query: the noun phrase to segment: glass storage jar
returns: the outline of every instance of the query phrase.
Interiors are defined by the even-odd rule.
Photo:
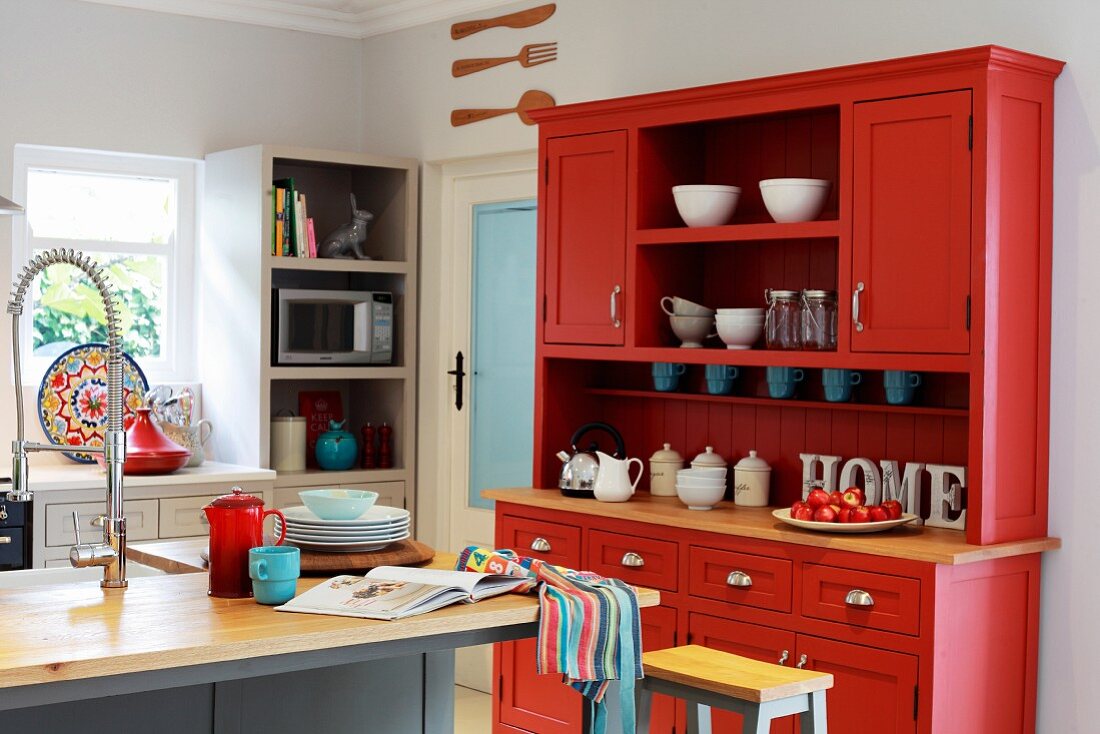
[[[832,290],[802,290],[801,325],[802,348],[808,350],[837,350],[837,328],[838,316],[837,293]]]
[[[801,348],[801,296],[800,291],[767,289],[765,293],[767,308],[765,323],[766,348],[781,350],[797,350]]]

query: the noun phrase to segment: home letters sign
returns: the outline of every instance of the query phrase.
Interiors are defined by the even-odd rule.
[[[816,482],[822,483],[827,492],[857,485],[857,473],[862,474],[864,492],[867,505],[879,504],[887,499],[895,499],[900,502],[905,512],[917,515],[916,524],[960,530],[966,528],[966,511],[963,507],[964,489],[967,485],[967,467],[914,462],[905,464],[904,469],[900,471],[898,461],[882,460],[877,464],[866,458],[853,458],[841,465],[842,457],[813,454],[799,454],[803,467],[803,500]],[[923,473],[930,475],[929,494],[929,512],[927,517],[921,518],[921,494]],[[959,513],[953,520],[950,513]]]

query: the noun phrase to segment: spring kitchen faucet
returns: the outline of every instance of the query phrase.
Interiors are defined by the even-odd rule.
[[[123,470],[126,448],[125,433],[123,429],[123,380],[120,323],[105,272],[87,256],[72,249],[55,248],[32,258],[25,266],[13,286],[6,310],[12,317],[12,333],[16,402],[17,438],[12,445],[12,486],[6,497],[10,502],[30,502],[33,497],[28,481],[28,452],[47,451],[72,451],[104,454],[107,473],[106,500],[107,515],[99,519],[103,529],[102,543],[80,543],[78,527],[76,544],[70,550],[70,562],[73,567],[103,566],[104,572],[101,588],[123,588],[127,586],[126,571],[126,520],[123,514]],[[20,356],[19,323],[26,294],[35,276],[52,264],[68,264],[83,270],[96,288],[104,304],[108,331],[107,390],[108,423],[103,446],[58,445],[29,442],[25,439]]]

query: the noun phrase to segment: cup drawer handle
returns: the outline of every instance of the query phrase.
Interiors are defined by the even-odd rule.
[[[626,567],[637,568],[643,567],[645,563],[643,558],[638,553],[632,552],[627,552],[623,557],[621,561],[621,565]]]
[[[845,603],[850,606],[861,607],[870,607],[874,606],[874,600],[871,594],[863,590],[857,589],[852,589],[847,594],[845,598]]]
[[[530,545],[530,550],[541,553],[547,553],[551,552],[552,548],[551,544],[544,538],[540,537],[535,537]]]
[[[726,581],[727,585],[734,587],[745,588],[751,587],[753,583],[750,575],[738,570],[730,572]]]

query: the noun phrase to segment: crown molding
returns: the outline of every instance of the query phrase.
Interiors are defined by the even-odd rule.
[[[335,36],[359,39],[460,16],[470,13],[511,3],[516,0],[402,0],[359,11],[341,11],[289,1],[271,0],[84,0],[85,2],[255,25]]]

